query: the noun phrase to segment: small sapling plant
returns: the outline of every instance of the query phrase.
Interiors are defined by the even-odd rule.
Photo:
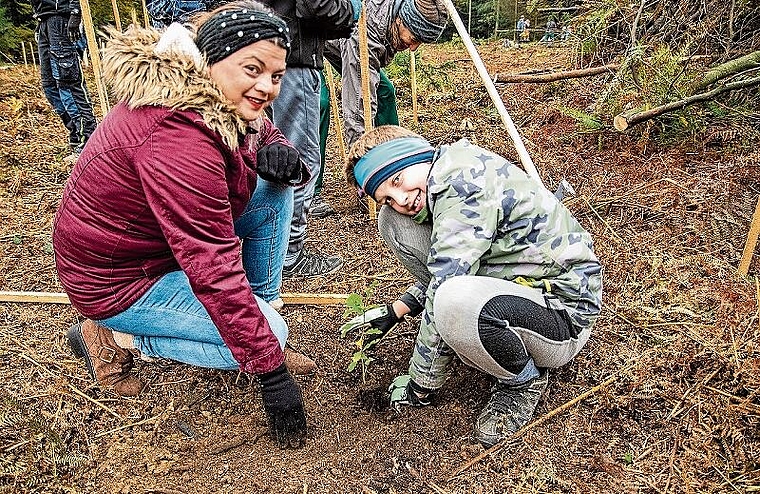
[[[375,287],[375,283],[369,287],[365,289],[363,297],[357,293],[353,293],[349,295],[346,301],[346,308],[344,312],[344,318],[352,317],[353,318],[341,327],[341,337],[346,338],[352,331],[356,330],[355,335],[354,345],[356,349],[347,368],[349,372],[354,372],[359,365],[362,372],[362,382],[366,382],[366,377],[369,365],[375,360],[367,352],[378,343],[381,339],[373,336],[383,334],[380,330],[373,328],[369,322],[366,322],[364,318],[368,311],[379,305],[367,305],[366,301],[370,299]]]

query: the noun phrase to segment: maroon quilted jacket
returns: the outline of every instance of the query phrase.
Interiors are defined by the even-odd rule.
[[[86,317],[103,320],[128,308],[164,274],[181,269],[187,274],[194,292],[207,311],[243,371],[257,373],[269,372],[283,363],[283,352],[253,297],[243,268],[239,241],[232,222],[242,214],[256,186],[255,158],[258,147],[274,142],[289,143],[268,119],[260,120],[257,132],[240,135],[241,123],[232,118],[218,90],[191,72],[187,77],[197,77],[168,91],[141,89],[140,101],[150,101],[154,95],[156,105],[117,104],[108,114],[91,137],[70,176],[55,220],[53,241],[59,278],[73,305]],[[111,77],[142,77],[156,67],[124,67],[124,73]],[[158,70],[172,70],[172,64],[163,60]],[[119,63],[118,57],[105,65],[115,71]],[[127,102],[137,86],[131,85]]]

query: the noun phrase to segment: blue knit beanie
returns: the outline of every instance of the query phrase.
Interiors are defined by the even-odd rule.
[[[396,0],[395,8],[404,24],[415,37],[419,41],[423,43],[431,43],[437,41],[446,26],[445,17],[441,16],[443,20],[443,24],[438,24],[442,19],[437,19],[434,21],[427,19],[419,10],[416,3],[419,0]],[[437,0],[429,0],[435,5],[437,5]]]

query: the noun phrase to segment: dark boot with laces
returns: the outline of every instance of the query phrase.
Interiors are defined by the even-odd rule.
[[[342,267],[343,261],[341,257],[337,256],[328,256],[310,252],[303,248],[296,260],[291,266],[285,266],[283,269],[283,277],[288,278],[308,278],[328,275],[334,273]]]
[[[321,195],[315,195],[310,206],[309,213],[312,216],[318,218],[323,218],[335,214],[336,212],[332,206],[323,199]]]
[[[533,416],[540,398],[548,383],[548,378],[546,370],[541,370],[541,375],[523,384],[512,386],[500,383],[496,383],[492,388],[491,398],[480,414],[475,425],[475,438],[486,448],[490,448],[502,440],[512,435],[528,423]]]

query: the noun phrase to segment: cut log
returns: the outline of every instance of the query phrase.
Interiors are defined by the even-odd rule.
[[[696,92],[706,88],[711,85],[727,77],[735,75],[743,71],[760,68],[760,51],[756,51],[746,55],[726,62],[710,69],[706,72],[692,84],[691,91]]]
[[[35,303],[70,304],[70,300],[65,293],[22,291],[0,291],[0,302]],[[284,293],[280,295],[285,305],[343,305],[348,298],[348,294],[319,294],[297,293]]]
[[[760,77],[734,82],[704,93],[696,94],[680,100],[647,110],[634,110],[622,113],[614,117],[613,122],[615,129],[622,132],[635,125],[666,113],[681,109],[689,105],[713,99],[718,95],[724,92],[749,87],[760,84]]]
[[[533,83],[547,83],[566,79],[588,77],[608,72],[613,72],[619,68],[621,64],[611,64],[603,66],[582,69],[550,73],[546,74],[531,75],[515,74],[496,74],[493,79],[495,82],[504,83],[516,83],[520,82]]]

